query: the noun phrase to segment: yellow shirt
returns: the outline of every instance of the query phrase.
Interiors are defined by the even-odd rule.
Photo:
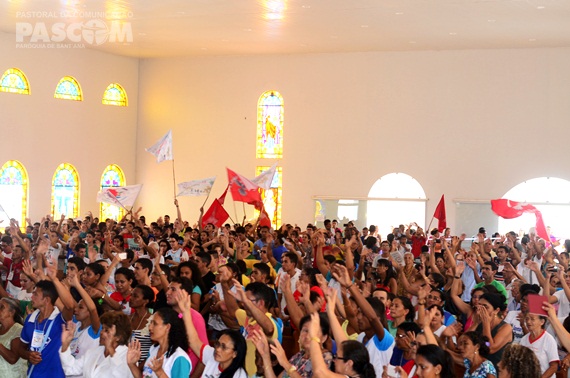
[[[249,338],[248,334],[254,330],[258,329],[262,332],[261,328],[253,318],[249,317],[243,309],[238,309],[236,312],[236,318],[240,326],[244,327],[243,335],[246,339],[247,348],[246,359],[246,370],[249,376],[254,376],[257,372],[257,368],[255,363],[256,355],[256,349],[254,344]],[[270,313],[266,313],[266,315],[274,324],[274,329],[273,333],[270,338],[270,340],[274,340],[278,338],[278,330],[276,322],[272,319],[272,315]]]

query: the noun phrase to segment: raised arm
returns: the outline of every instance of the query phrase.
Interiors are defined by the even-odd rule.
[[[348,338],[343,329],[335,313],[335,309],[337,301],[338,296],[338,292],[332,288],[328,288],[325,292],[327,303],[327,314],[329,321],[331,330],[335,341],[338,346],[344,341],[349,339]]]
[[[385,331],[383,326],[378,317],[375,311],[360,291],[357,285],[351,282],[350,277],[346,268],[346,267],[336,264],[333,270],[333,276],[342,286],[347,288],[352,296],[355,300],[363,315],[367,317],[375,331],[376,334],[379,340],[383,340]]]
[[[200,356],[202,348],[204,344],[200,338],[196,329],[192,321],[191,310],[191,300],[189,294],[182,290],[178,290],[175,294],[179,306],[181,310],[183,315],[183,319],[187,335],[188,340],[190,347],[194,353],[198,356]]]
[[[281,279],[280,286],[284,297],[286,301],[287,307],[291,322],[294,324],[297,329],[300,329],[300,322],[301,318],[305,315],[296,301],[293,295],[290,282],[290,278],[288,274],[284,274]]]
[[[263,330],[266,335],[271,337],[275,330],[275,326],[272,320],[266,316],[266,314],[261,310],[248,298],[242,285],[238,281],[234,279],[233,283],[236,288],[236,292],[229,292],[231,297],[232,295],[243,304],[245,308],[251,315],[260,326]]]
[[[89,312],[91,321],[92,328],[94,332],[98,333],[101,327],[100,319],[97,310],[96,306],[93,300],[83,287],[81,285],[77,276],[72,276],[70,282],[70,284],[77,290],[86,306]]]

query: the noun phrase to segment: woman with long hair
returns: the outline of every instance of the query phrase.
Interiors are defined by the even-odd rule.
[[[189,345],[183,321],[179,317],[176,311],[168,307],[165,307],[158,310],[152,317],[149,328],[151,340],[155,344],[150,348],[148,357],[144,365],[142,374],[137,364],[141,357],[140,348],[140,344],[135,340],[129,346],[129,353],[128,364],[132,373],[135,378],[149,377],[189,377],[192,366],[187,353]],[[186,313],[190,314],[189,308]]]
[[[492,363],[483,356],[489,354],[489,348],[487,344],[488,339],[484,336],[472,331],[470,331],[461,335],[458,340],[457,349],[463,359],[466,370],[463,377],[466,378],[494,378],[498,376],[495,368]]]
[[[404,296],[398,296],[392,300],[390,307],[390,314],[393,320],[388,320],[388,329],[391,335],[395,337],[399,325],[407,321],[413,322],[415,315],[415,310],[409,298]]]
[[[416,354],[416,364],[417,368],[416,372],[416,376],[420,378],[453,378],[454,376],[452,368],[453,364],[449,353],[437,346],[438,345],[428,344],[419,347]],[[400,378],[407,378],[407,375],[402,374]]]
[[[388,290],[396,295],[398,286],[397,281],[397,277],[390,260],[383,258],[378,258],[377,262],[376,271],[372,273],[372,274],[375,279],[377,288],[381,288],[380,287],[388,289]]]
[[[245,370],[245,362],[247,347],[245,339],[238,330],[224,330],[219,333],[219,337],[213,347],[201,341],[194,326],[190,312],[191,302],[189,294],[182,290],[176,292],[176,298],[183,315],[183,319],[189,344],[193,352],[202,359],[200,360],[205,366],[202,376],[216,378],[247,378],[247,373]]]
[[[12,298],[6,297],[2,297],[0,301],[0,376],[8,378],[20,378],[26,376],[27,364],[25,360],[20,358],[18,354],[17,349],[22,328],[22,318],[20,315],[20,310],[18,301]]]

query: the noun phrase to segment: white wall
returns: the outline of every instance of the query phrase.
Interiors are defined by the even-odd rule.
[[[107,165],[114,163],[122,167],[128,183],[135,183],[135,158],[138,84],[138,59],[120,57],[84,49],[31,49],[15,48],[15,35],[0,33],[0,74],[9,68],[16,67],[22,70],[30,80],[31,96],[26,96],[0,92],[0,166],[10,159],[20,160],[28,172],[30,181],[29,214],[35,221],[51,211],[51,182],[55,169],[60,163],[67,162],[76,166],[80,176],[80,211],[82,216],[89,210],[98,215],[99,209],[96,197],[102,172]],[[54,99],[54,91],[59,80],[67,74],[77,79],[83,89],[84,101],[79,102]],[[102,105],[101,101],[104,90],[111,82],[118,82],[125,88],[129,97],[129,106],[125,108]]]
[[[404,172],[419,180],[429,199],[427,213],[430,217],[442,193],[448,198],[448,224],[454,225],[454,198],[483,199],[497,198],[525,179],[550,175],[570,180],[569,159],[563,142],[570,139],[570,74],[570,49],[530,49],[526,50],[448,51],[197,58],[141,60],[139,123],[137,146],[137,180],[146,184],[140,198],[150,216],[159,216],[166,209],[172,213],[172,167],[170,161],[157,165],[152,156],[144,151],[169,129],[173,129],[176,174],[177,182],[219,175],[212,195],[220,195],[227,182],[225,166],[252,177],[255,169],[256,103],[263,90],[278,90],[285,98],[285,118],[283,172],[283,221],[302,225],[313,219],[313,195],[366,196],[373,183],[382,175],[392,172]],[[183,209],[196,209],[204,198],[182,198]],[[186,218],[197,218],[197,212],[187,210]],[[234,212],[230,200],[228,209],[233,218]],[[243,213],[238,204],[238,216]]]

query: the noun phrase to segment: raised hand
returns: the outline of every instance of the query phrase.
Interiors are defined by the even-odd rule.
[[[131,365],[137,363],[141,358],[141,351],[140,342],[136,339],[132,340],[134,341],[129,342],[128,346],[127,359],[127,363]]]
[[[69,320],[66,324],[62,324],[62,331],[61,340],[62,344],[66,344],[68,347],[69,345],[73,339],[76,327],[74,322]]]
[[[284,350],[281,345],[277,339],[276,339],[274,340],[273,340],[271,345],[269,346],[272,354],[273,354],[277,357],[278,363],[282,366],[286,366],[289,362],[288,358]]]
[[[346,267],[338,264],[335,264],[335,265],[332,272],[333,276],[341,285],[345,287],[349,287],[351,284],[350,276]]]

